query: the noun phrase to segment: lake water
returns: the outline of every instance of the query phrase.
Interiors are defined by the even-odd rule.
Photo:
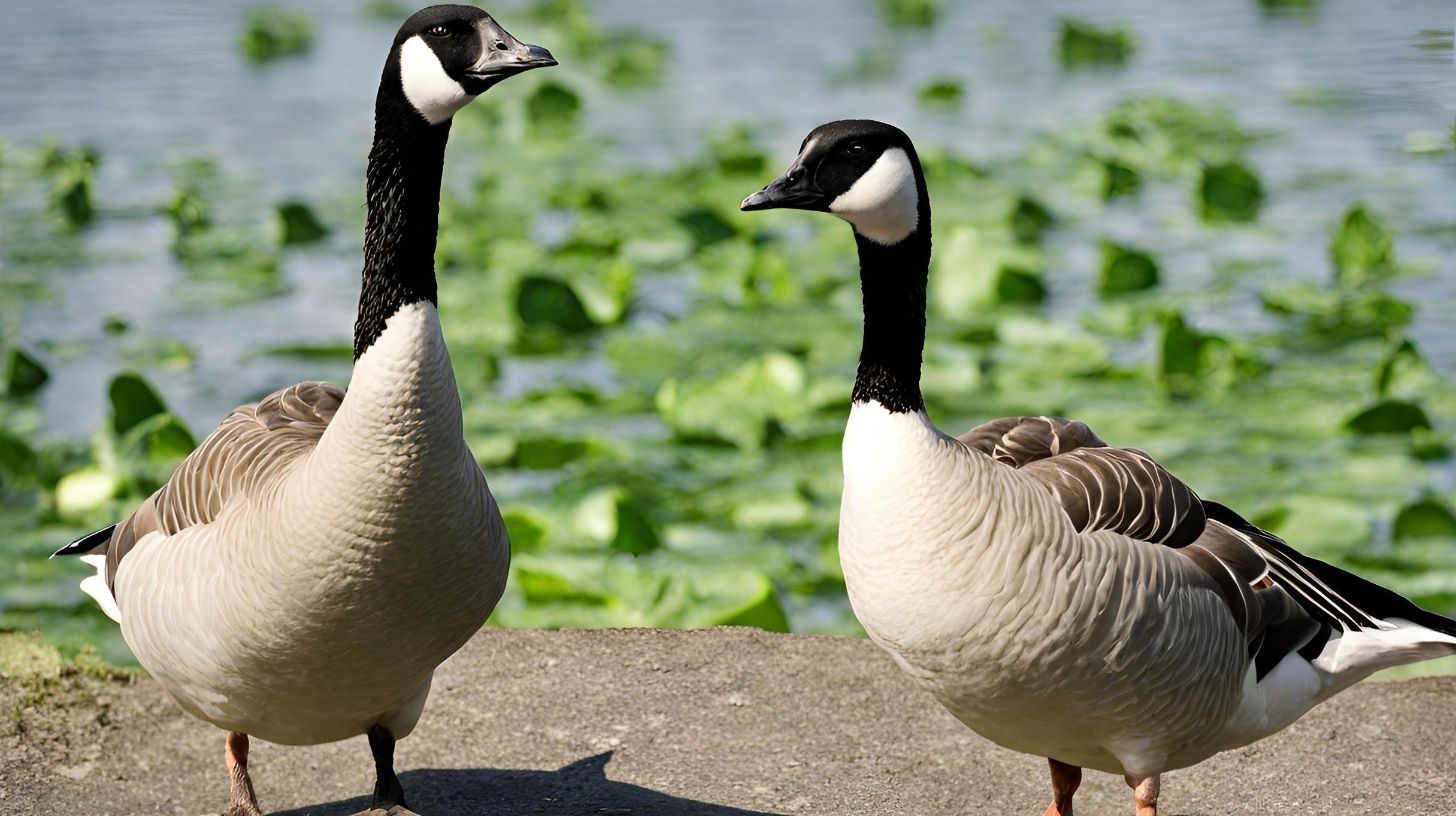
[[[1170,289],[1197,290],[1220,259],[1272,258],[1300,279],[1325,279],[1329,230],[1349,202],[1363,199],[1400,229],[1399,256],[1429,269],[1396,289],[1421,303],[1414,334],[1442,371],[1456,370],[1456,161],[1449,147],[1456,97],[1451,41],[1456,8],[1447,0],[1331,0],[1290,12],[1265,12],[1255,0],[1179,3],[1163,0],[947,2],[938,27],[909,31],[886,28],[871,0],[742,0],[738,2],[607,0],[591,6],[608,24],[639,27],[671,42],[673,51],[661,86],[629,92],[607,90],[586,72],[565,65],[559,77],[583,90],[590,127],[626,162],[662,166],[698,147],[702,134],[747,121],[785,163],[808,128],[833,117],[866,116],[900,123],[923,143],[937,142],[977,160],[1016,152],[1036,133],[1091,119],[1121,99],[1154,94],[1227,104],[1246,127],[1273,135],[1249,154],[1269,193],[1258,230],[1216,246],[1200,231],[1158,217],[1156,207],[1109,208],[1097,229],[1159,252]],[[354,0],[291,3],[313,14],[319,36],[310,54],[257,68],[244,63],[236,44],[250,2],[4,0],[0,42],[0,138],[25,146],[53,136],[68,144],[94,144],[104,156],[96,195],[105,216],[86,234],[87,261],[51,272],[49,298],[0,306],[5,336],[48,349],[53,379],[42,396],[48,430],[68,434],[90,431],[106,412],[101,384],[135,358],[137,345],[179,339],[193,348],[193,365],[147,371],[182,415],[199,430],[209,428],[232,406],[302,377],[346,377],[347,366],[256,357],[259,345],[346,340],[357,294],[357,236],[338,234],[329,246],[285,257],[286,295],[235,305],[215,303],[193,289],[177,295],[183,272],[168,251],[172,228],[157,212],[169,194],[178,156],[212,157],[257,208],[291,195],[337,209],[357,206],[370,136],[373,90],[395,23],[369,19]],[[1128,66],[1066,73],[1054,58],[1061,15],[1133,27],[1140,47]],[[1096,263],[1094,243],[1074,232],[1056,238],[1051,309],[1075,313]],[[915,88],[938,76],[959,79],[968,89],[966,105],[948,112],[927,112],[916,104]],[[1246,330],[1263,318],[1251,288],[1245,308],[1200,315],[1205,325]],[[845,80],[852,66],[877,53],[898,66],[885,80]],[[503,3],[491,9],[525,41],[534,33]],[[119,339],[102,332],[104,316],[122,315],[136,330]],[[1431,155],[1407,149],[1428,136],[1448,145]]]

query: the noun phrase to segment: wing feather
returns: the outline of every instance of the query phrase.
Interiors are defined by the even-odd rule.
[[[328,383],[303,382],[269,395],[258,403],[237,408],[182,462],[169,480],[126,519],[116,525],[107,548],[105,576],[108,588],[114,589],[117,566],[142,538],[155,532],[170,536],[191,526],[210,523],[233,498],[255,492],[261,486],[285,471],[289,464],[312,451],[344,399],[342,391]]]

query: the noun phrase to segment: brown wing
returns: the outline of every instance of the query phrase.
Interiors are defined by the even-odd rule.
[[[116,525],[107,548],[106,579],[112,591],[119,562],[141,538],[155,531],[170,535],[188,527],[211,522],[232,497],[248,494],[280,472],[282,467],[314,449],[345,396],[337,387],[321,382],[304,382],[273,393],[256,404],[236,408],[178,467],[166,484],[144,502],[131,516]]]
[[[1270,574],[1270,566],[1261,547],[1244,532],[1208,517],[1206,507],[1194,491],[1140,450],[1108,447],[1085,423],[1048,417],[1013,417],[986,423],[961,436],[959,440],[1040,482],[1055,496],[1079,533],[1106,530],[1131,538],[1174,548],[1209,575],[1221,591],[1235,625],[1244,633],[1261,678],[1285,654],[1310,642],[1320,627]]]
[[[1173,547],[1182,547],[1198,539],[1206,521],[1198,495],[1140,450],[1108,447],[1084,422],[1048,417],[1010,417],[982,424],[958,438],[964,443],[1041,482],[1058,498],[1078,532],[1110,530],[1132,538]]]
[[[1086,424],[1079,421],[1050,417],[1019,416],[996,419],[978,426],[958,437],[959,441],[1013,467],[1020,467],[1034,461],[1067,453],[1080,448],[1105,448],[1106,444]]]

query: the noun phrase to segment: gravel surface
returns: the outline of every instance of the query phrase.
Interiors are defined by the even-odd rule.
[[[424,815],[641,814],[716,816],[755,814],[1041,814],[1050,799],[1044,760],[1010,753],[976,737],[901,677],[889,659],[864,640],[779,635],[735,628],[689,632],[639,630],[550,632],[487,629],[438,671],[431,699],[417,732],[398,746],[397,767],[413,808]],[[149,678],[50,666],[0,683],[0,814],[215,814],[228,797],[221,731],[184,715]],[[1275,737],[1163,778],[1162,812],[1173,815],[1456,814],[1456,678],[1361,684]],[[261,803],[272,814],[340,816],[364,810],[373,779],[368,749],[363,738],[303,749],[254,742],[250,766]],[[1080,815],[1132,814],[1132,799],[1120,778],[1089,772],[1077,800]]]

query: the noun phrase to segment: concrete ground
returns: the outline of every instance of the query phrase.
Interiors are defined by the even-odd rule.
[[[416,734],[400,743],[396,761],[412,807],[425,816],[559,814],[642,814],[684,816],[748,816],[768,814],[1019,814],[1040,816],[1050,799],[1044,761],[1003,750],[973,735],[901,676],[891,662],[867,641],[772,634],[736,629],[697,631],[514,631],[486,629],[437,673],[433,694]],[[182,713],[150,679],[64,669],[43,680],[0,682],[0,814],[199,814],[216,812],[228,797],[221,732]],[[1361,684],[1275,737],[1163,778],[1164,815],[1456,814],[1456,678]],[[363,810],[373,779],[368,747],[363,738],[299,749],[254,742],[251,765],[260,802],[271,814],[341,816]],[[1089,772],[1077,800],[1078,814],[1132,814],[1132,799],[1120,778]]]

